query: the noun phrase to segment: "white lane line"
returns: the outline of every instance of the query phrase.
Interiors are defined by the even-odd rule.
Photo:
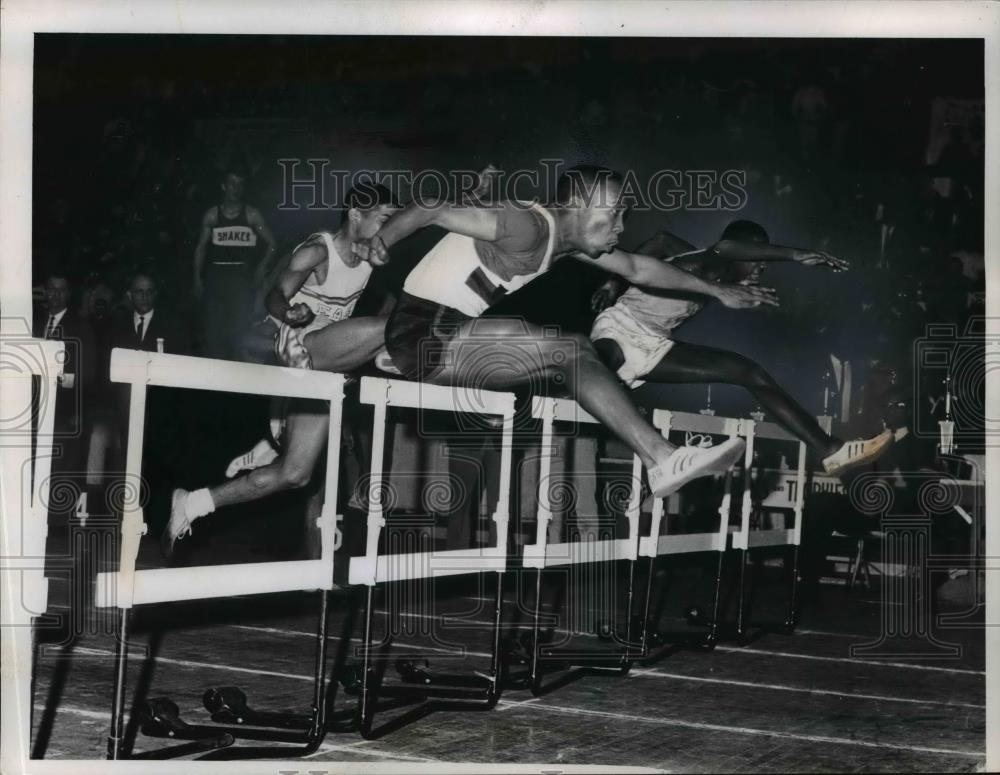
[[[632,669],[628,676],[652,676],[658,678],[739,686],[757,689],[764,689],[857,699],[917,704],[922,705],[939,705],[951,707],[958,707],[984,710],[986,706],[982,704],[898,697],[892,696],[845,692],[830,690],[796,687],[785,685],[742,681],[731,679],[710,678],[671,673],[648,669]]]
[[[310,759],[325,754],[338,752],[343,753],[352,753],[395,761],[407,761],[429,763],[444,763],[443,760],[412,755],[393,753],[367,747],[362,748],[362,744],[370,741],[362,741],[354,744],[342,745],[323,743],[315,753],[304,757],[298,757],[304,759]]]
[[[965,756],[979,758],[986,754],[982,751],[970,751],[905,745],[826,736],[809,735],[745,727],[735,727],[659,717],[651,717],[535,703],[524,705],[530,710],[546,711],[571,715],[603,718],[628,722],[636,722],[708,731],[790,739],[814,743],[825,743],[839,745],[849,745],[870,748],[895,750],[916,753]],[[506,701],[500,700],[501,706]]]
[[[410,644],[397,641],[393,641],[393,647],[440,653],[458,657],[473,656],[490,658],[492,654],[485,652],[476,652],[467,650],[457,651],[450,649]],[[275,628],[246,625],[221,625],[230,628],[252,631],[264,632],[269,634],[286,635],[292,635],[316,638],[316,633]],[[358,638],[350,638],[349,642],[363,643],[363,639]],[[338,641],[342,639],[338,636],[328,636],[328,640]]]
[[[313,677],[275,671],[238,667],[234,666],[157,656],[153,658],[155,662],[193,668],[207,668],[256,675],[261,675],[313,682]],[[78,647],[74,651],[79,654],[98,656],[113,656],[114,652],[110,650]],[[136,659],[143,659],[143,655],[136,655]]]
[[[431,763],[440,763],[438,759],[402,754],[396,754],[368,747],[360,748],[371,741],[361,741],[357,744],[339,745],[324,743],[317,752],[304,758],[311,758],[325,753],[340,752],[347,752],[384,759],[406,761],[415,761]],[[97,712],[71,706],[59,706],[57,713],[65,713],[99,721],[110,723],[110,712],[105,713]]]
[[[840,657],[834,657],[755,649],[747,647],[734,647],[718,645],[714,648],[719,651],[753,654],[791,658],[809,659],[821,661],[826,661],[905,669],[910,669],[958,674],[978,675],[985,676],[985,671],[959,668],[951,668],[900,662],[888,662],[858,658]],[[398,612],[398,616],[422,619],[441,619],[440,615],[425,614],[410,612]],[[553,631],[561,633],[592,638],[599,637],[595,634],[578,632],[556,627]],[[464,623],[472,620],[452,619]],[[377,614],[387,612],[376,609]],[[487,621],[483,624],[492,624]]]
[[[72,706],[61,705],[56,710],[57,714],[64,712],[90,719],[102,721],[110,723],[111,715],[110,711],[104,712],[93,711]]]
[[[714,648],[719,651],[734,653],[754,654],[779,657],[854,664],[872,666],[897,668],[970,675],[985,676],[985,671],[917,664],[913,663],[889,662],[859,658],[843,657],[834,657],[774,651],[744,647],[735,647],[718,645]]]
[[[498,712],[501,712],[515,708],[520,706],[539,702],[541,698],[537,697],[533,697],[529,699],[521,701],[514,701],[506,700],[498,703]]]
[[[534,702],[515,702],[500,700],[499,705],[522,707],[575,715],[607,718],[616,720],[649,723],[710,731],[773,737],[823,743],[852,745],[873,748],[898,750],[911,752],[982,757],[984,753],[949,749],[910,746],[888,743],[880,743],[835,737],[806,735],[743,727],[734,727],[673,719],[641,716],[561,706],[545,705]],[[256,670],[212,663],[156,657],[154,661],[183,666],[276,676],[311,682],[314,677],[279,672]],[[82,653],[112,655],[112,651],[93,649],[80,649]],[[108,719],[106,714],[86,711],[97,718]]]
[[[648,675],[665,678],[725,684],[755,688],[807,693],[811,694],[837,696],[855,699],[866,699],[917,704],[926,704],[977,709],[985,709],[985,705],[979,704],[873,695],[796,687],[784,685],[747,682],[730,679],[705,678],[664,672],[654,669],[633,669],[628,675]],[[285,630],[278,628],[267,628],[244,625],[223,625],[233,628],[260,631],[280,635],[291,635],[314,638],[314,634],[303,631]],[[399,642],[394,642],[392,646],[438,652],[458,657],[462,654],[449,650]],[[488,658],[493,655],[486,652],[465,651],[463,655]],[[361,642],[361,639],[352,639],[351,641]],[[340,640],[332,635],[331,639]]]

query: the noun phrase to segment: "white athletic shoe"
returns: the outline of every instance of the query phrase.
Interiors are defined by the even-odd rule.
[[[690,446],[678,447],[673,453],[657,466],[648,469],[647,473],[651,490],[654,497],[663,497],[672,493],[691,480],[705,476],[726,472],[738,461],[745,451],[745,441],[741,438],[731,438],[721,444],[708,447],[698,446]]]
[[[189,492],[178,487],[172,492],[170,519],[161,536],[160,543],[161,552],[165,558],[169,559],[173,554],[177,540],[191,533],[192,527],[186,513],[186,503]]]
[[[822,461],[825,472],[829,475],[838,476],[853,468],[865,465],[873,462],[885,452],[893,442],[894,436],[892,430],[886,429],[875,437],[865,440],[853,440],[844,443],[839,450]]]
[[[253,448],[231,460],[225,472],[226,478],[232,478],[241,472],[255,469],[270,464],[278,457],[278,453],[268,439],[262,439],[255,444]]]
[[[275,338],[275,354],[284,365],[295,368],[312,369],[312,362],[311,357],[301,340],[298,330],[282,322]]]

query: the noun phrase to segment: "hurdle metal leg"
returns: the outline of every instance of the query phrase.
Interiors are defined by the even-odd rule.
[[[366,738],[370,735],[374,713],[374,688],[372,684],[371,654],[372,644],[373,608],[374,586],[369,586],[367,589],[362,646],[363,651],[360,695],[358,703],[358,728],[362,736]]]
[[[357,728],[368,739],[379,737],[437,709],[485,710],[496,706],[502,689],[501,626],[503,574],[507,564],[507,531],[511,472],[514,401],[513,394],[484,391],[478,396],[486,402],[476,410],[503,417],[502,432],[500,490],[493,520],[496,525],[496,546],[481,550],[468,549],[434,553],[432,557],[421,553],[379,554],[380,538],[387,521],[380,492],[386,469],[385,460],[388,407],[392,406],[460,412],[468,411],[457,389],[367,377],[361,380],[360,399],[375,406],[368,525],[365,555],[351,558],[350,584],[367,586],[361,671],[355,682],[360,695],[357,708]],[[375,588],[380,584],[476,573],[492,571],[497,575],[489,672],[462,675],[430,673],[403,659],[396,664],[403,683],[384,684],[382,680],[386,655],[380,655],[377,667],[373,664],[372,643]],[[414,707],[376,728],[373,721],[378,711],[410,705]],[[444,567],[434,564],[452,557],[460,566]],[[412,572],[423,561],[432,563],[429,571]]]
[[[800,554],[799,545],[794,545],[791,550],[792,557],[791,566],[791,585],[789,596],[789,602],[787,618],[784,623],[784,631],[790,635],[797,627],[799,611],[798,613],[799,565]]]
[[[749,562],[749,553],[747,549],[738,549],[739,557],[739,573],[737,587],[736,641],[740,645],[745,645],[748,641],[747,629],[749,620],[748,601],[748,589],[750,585],[747,578]]]
[[[720,607],[721,595],[721,590],[724,568],[725,552],[720,552],[717,560],[714,586],[712,614],[709,624],[709,631],[704,640],[704,647],[708,649],[713,649],[717,642],[719,634],[720,619],[721,613]]]
[[[124,739],[124,709],[126,684],[127,642],[130,610],[122,607],[119,612],[119,617],[116,627],[115,669],[112,708],[111,729],[107,743],[107,759],[112,760],[117,760],[124,757],[123,745]]]

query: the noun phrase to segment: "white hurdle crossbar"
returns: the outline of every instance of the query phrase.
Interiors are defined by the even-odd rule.
[[[140,539],[147,532],[138,485],[124,503],[121,530],[121,551],[118,571],[98,574],[96,606],[126,609],[143,604],[254,594],[332,589],[334,544],[344,376],[339,374],[115,348],[111,360],[111,380],[131,385],[128,444],[126,455],[126,482],[140,483],[147,387],[157,386],[325,400],[330,402],[330,420],[325,478],[326,488],[321,515],[317,522],[321,532],[321,559],[312,560],[136,570]]]
[[[747,441],[747,461],[752,461],[757,440],[762,439],[798,443],[798,452],[795,477],[798,483],[794,495],[789,502],[794,515],[793,526],[789,528],[779,528],[750,530],[751,506],[747,497],[739,529],[732,534],[732,548],[737,549],[748,549],[771,546],[799,546],[801,542],[801,534],[804,506],[806,474],[807,447],[804,443],[775,423],[745,419],[741,421],[744,429],[743,434]],[[751,479],[748,475],[745,479],[745,491],[749,492]],[[770,505],[766,498],[763,505]],[[749,464],[745,470],[751,471]]]
[[[670,534],[667,528],[666,498],[654,498],[649,533],[640,539],[640,555],[649,558],[642,630],[642,653],[644,657],[655,658],[650,655],[650,612],[655,559],[659,556],[687,554],[701,552],[713,552],[717,554],[712,613],[707,622],[709,630],[701,641],[701,646],[712,648],[718,639],[723,562],[728,544],[730,515],[735,488],[733,473],[729,470],[725,475],[724,493],[718,510],[719,524],[716,530],[711,532]],[[667,439],[672,431],[727,436],[732,439],[745,433],[745,427],[740,419],[658,409],[653,413],[653,424]],[[741,510],[744,520],[749,518],[751,507],[749,488],[744,487],[741,498]],[[743,463],[747,467],[752,459],[752,451],[748,443]]]
[[[787,616],[776,628],[774,624],[760,624],[754,625],[762,632],[776,629],[785,633],[791,633],[797,624],[798,550],[800,546],[805,494],[807,449],[805,444],[776,424],[743,419],[742,423],[744,436],[747,440],[747,460],[744,479],[744,506],[739,527],[732,535],[732,548],[740,554],[738,605],[736,627],[737,642],[744,646],[749,640],[750,618],[746,576],[750,550],[767,547],[789,547],[791,551],[791,587]],[[798,443],[798,451],[796,477],[798,484],[791,502],[793,513],[793,526],[789,528],[760,528],[751,530],[750,523],[752,508],[749,495],[752,483],[751,463],[756,442],[760,439]]]
[[[65,350],[62,341],[34,339],[17,345],[21,348],[37,348],[38,357],[24,358],[31,376],[38,379],[39,391],[31,400],[37,400],[38,408],[33,465],[25,468],[21,474],[32,481],[23,481],[21,492],[30,494],[30,502],[26,510],[26,519],[20,520],[22,532],[20,546],[16,552],[23,556],[20,560],[14,555],[3,559],[3,570],[20,569],[22,581],[22,607],[32,615],[41,615],[48,609],[48,581],[37,559],[45,556],[48,531],[48,510],[55,437],[55,405],[57,398],[59,378],[62,374]]]
[[[360,389],[360,401],[374,406],[373,442],[365,555],[350,558],[349,584],[371,586],[384,582],[411,580],[492,571],[503,573],[507,566],[507,544],[512,466],[513,426],[515,398],[512,393],[427,384],[375,377],[362,377]],[[380,535],[386,524],[382,494],[383,483],[391,476],[385,470],[385,443],[387,427],[387,411],[390,406],[498,416],[502,417],[499,495],[492,519],[496,527],[496,543],[492,546],[470,549],[378,555]]]
[[[542,420],[542,432],[537,517],[535,542],[523,546],[523,567],[536,569],[589,562],[620,560],[637,560],[639,550],[639,532],[641,480],[642,463],[637,455],[633,456],[631,492],[626,512],[629,529],[625,538],[549,543],[548,538],[548,527],[553,517],[551,505],[552,469],[554,424],[558,422],[577,422],[600,424],[598,420],[586,412],[573,400],[548,397],[534,397],[532,404],[532,416]]]
[[[719,507],[720,523],[717,531],[686,534],[668,534],[665,517],[666,498],[655,498],[653,502],[650,532],[639,540],[639,555],[651,558],[664,555],[714,551],[722,553],[727,549],[729,517],[735,485],[731,473],[727,473],[725,494]],[[653,424],[666,438],[673,431],[723,435],[733,438],[744,433],[741,419],[656,409],[653,415]],[[749,518],[751,506],[749,490],[745,489],[742,496],[741,509],[745,519]],[[747,466],[752,459],[752,449],[748,443],[745,458]]]
[[[367,586],[367,601],[365,606],[358,722],[362,737],[371,736],[379,696],[392,696],[405,702],[425,702],[431,697],[480,702],[492,708],[500,697],[502,669],[500,646],[503,574],[506,570],[515,400],[513,393],[436,385],[365,376],[360,384],[360,401],[374,406],[373,442],[365,555],[350,558],[349,584]],[[386,524],[385,505],[382,500],[383,481],[391,476],[385,469],[385,446],[387,430],[387,413],[390,406],[502,417],[501,466],[498,498],[494,516],[496,545],[472,549],[404,553],[379,555],[380,536]],[[375,589],[379,583],[406,581],[487,572],[495,573],[496,593],[494,606],[491,665],[488,672],[469,676],[430,676],[418,686],[382,684],[372,664],[372,639]]]

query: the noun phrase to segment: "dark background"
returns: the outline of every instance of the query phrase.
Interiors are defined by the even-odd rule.
[[[258,206],[286,249],[314,228],[336,224],[336,209],[276,209],[282,198],[280,158],[327,158],[337,169],[477,169],[489,161],[506,170],[537,169],[541,158],[598,163],[633,172],[643,181],[656,170],[746,170],[749,199],[741,212],[634,213],[622,244],[632,248],[661,226],[707,246],[735,216],[762,222],[776,243],[823,247],[853,261],[856,270],[843,276],[792,266],[775,267],[766,277],[782,294],[783,308],[775,313],[737,313],[711,308],[680,335],[754,355],[807,404],[818,412],[823,356],[829,351],[887,350],[903,358],[925,318],[962,323],[974,307],[957,310],[953,300],[984,283],[975,265],[960,276],[949,256],[960,250],[982,253],[982,127],[963,128],[934,170],[925,159],[934,97],[983,99],[983,43],[979,40],[433,38],[40,34],[35,39],[34,254],[36,281],[50,265],[69,266],[83,289],[102,283],[119,298],[128,274],[138,265],[155,268],[174,307],[188,310],[193,247],[201,214],[218,199],[218,172],[236,158],[254,170],[248,200]],[[890,265],[878,258],[877,206],[898,231]],[[908,307],[903,324],[867,319],[869,302],[883,315],[899,296]],[[807,117],[794,109],[796,95],[818,91],[825,105]],[[935,195],[930,183],[944,174],[954,182],[952,197]],[[703,389],[671,389],[671,396],[702,395]],[[412,250],[396,267],[400,277],[416,256]]]

